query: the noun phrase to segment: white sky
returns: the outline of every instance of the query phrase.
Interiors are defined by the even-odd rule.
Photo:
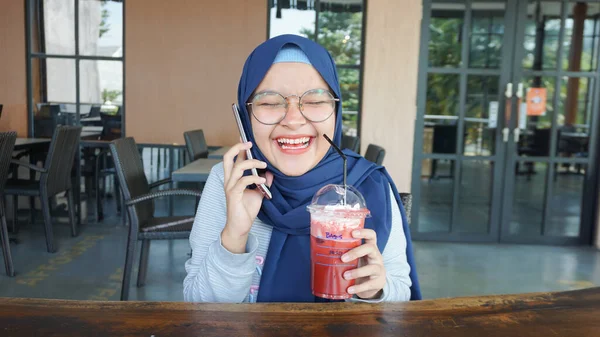
[[[270,37],[273,37],[285,34],[295,34],[300,35],[299,33],[302,28],[308,28],[312,31],[314,31],[315,23],[315,10],[282,9],[282,18],[280,19],[276,18],[276,8],[271,8],[270,19],[271,17],[270,26]]]
[[[123,17],[122,12],[123,4],[109,1],[104,8],[109,11],[110,15],[107,21],[107,23],[110,27],[109,31],[103,35],[101,39],[98,40],[98,46],[122,46],[123,24]]]

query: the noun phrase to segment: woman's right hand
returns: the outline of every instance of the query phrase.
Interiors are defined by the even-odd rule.
[[[223,157],[224,175],[224,188],[226,196],[227,210],[227,222],[221,235],[221,240],[224,247],[232,253],[244,253],[249,232],[262,204],[263,194],[257,189],[246,189],[249,185],[265,183],[269,188],[273,180],[273,174],[267,171],[264,178],[251,175],[243,176],[244,172],[253,168],[259,169],[263,169],[267,167],[266,163],[255,159],[249,160],[246,159],[246,150],[252,148],[252,142],[239,143],[232,147]],[[237,154],[237,160],[233,160]]]

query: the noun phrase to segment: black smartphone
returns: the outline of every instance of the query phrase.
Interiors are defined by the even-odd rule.
[[[232,106],[233,113],[236,121],[241,138],[244,143],[249,141],[246,135],[241,121],[240,112],[238,106],[234,103]],[[266,199],[272,199],[272,195],[268,187],[264,184],[258,184],[257,187],[261,192]],[[247,159],[254,159],[249,148],[246,152]],[[254,176],[259,176],[258,172],[256,168],[252,168],[251,171]]]

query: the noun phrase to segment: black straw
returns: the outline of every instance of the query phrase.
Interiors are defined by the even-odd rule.
[[[344,195],[343,202],[345,206],[346,204],[346,200],[347,180],[347,158],[340,148],[334,144],[332,140],[325,134],[322,135],[338,153],[342,158],[343,160],[343,177]]]

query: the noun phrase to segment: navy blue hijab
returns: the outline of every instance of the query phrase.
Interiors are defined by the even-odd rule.
[[[272,226],[273,230],[262,274],[258,296],[258,302],[308,302],[321,301],[311,293],[310,246],[310,216],[306,209],[314,194],[326,184],[342,184],[342,158],[331,148],[317,166],[300,177],[288,177],[271,165],[258,148],[254,146],[251,151],[256,159],[267,162],[267,169],[273,173],[274,179],[270,189],[274,198],[270,200],[264,199],[258,216],[263,222]],[[378,247],[382,253],[388,241],[391,228],[391,215],[389,186],[392,187],[394,197],[400,209],[407,244],[406,253],[411,269],[411,300],[422,299],[413,258],[411,240],[404,209],[395,186],[385,168],[376,165],[353,152],[345,150],[348,168],[347,183],[357,188],[364,196],[372,216],[366,219],[365,227],[376,230]],[[341,93],[335,63],[330,55],[322,46],[308,39],[294,35],[283,35],[271,39],[258,46],[246,60],[238,89],[238,98],[243,126],[250,141],[255,143],[249,114],[245,104],[265,76],[280,49],[287,44],[295,45],[304,51],[311,63],[333,91],[334,96],[341,99]],[[342,107],[341,100],[337,106],[335,130],[332,139],[340,147],[342,134]]]

